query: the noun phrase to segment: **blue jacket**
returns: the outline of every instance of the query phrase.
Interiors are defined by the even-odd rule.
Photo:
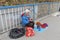
[[[29,24],[29,17],[27,16],[23,16],[21,17],[22,19],[22,25],[25,26],[28,22]]]

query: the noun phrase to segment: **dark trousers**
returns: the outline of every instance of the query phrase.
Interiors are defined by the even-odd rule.
[[[28,27],[32,27],[34,30],[34,21],[31,21],[24,26]]]

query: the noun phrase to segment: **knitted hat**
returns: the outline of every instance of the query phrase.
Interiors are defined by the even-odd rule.
[[[30,14],[30,10],[26,9],[25,12],[29,12]]]

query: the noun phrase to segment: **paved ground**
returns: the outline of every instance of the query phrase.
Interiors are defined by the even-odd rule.
[[[41,21],[42,23],[46,23],[45,22],[49,24],[47,25],[49,25],[47,30],[41,33],[39,32],[35,32],[35,36],[27,38],[25,36],[18,39],[11,39],[8,37],[8,33],[10,32],[8,32],[0,36],[0,40],[60,40],[60,18],[51,16],[49,16],[49,17]]]

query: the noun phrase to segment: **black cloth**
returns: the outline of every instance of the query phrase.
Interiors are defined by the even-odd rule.
[[[25,35],[25,29],[23,28],[17,29],[19,28],[14,28],[13,30],[12,28],[9,34],[9,37],[13,39],[19,38]]]
[[[28,27],[32,27],[34,30],[34,21],[31,21],[24,26]]]

